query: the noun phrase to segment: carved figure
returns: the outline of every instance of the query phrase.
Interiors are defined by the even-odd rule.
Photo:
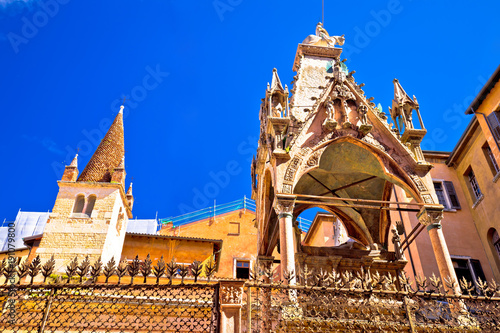
[[[281,118],[282,112],[282,107],[280,103],[279,102],[277,106],[272,108],[273,117],[277,117]]]
[[[327,119],[332,120],[336,119],[335,118],[335,113],[334,104],[330,96],[329,95],[325,102],[327,117]]]
[[[360,120],[362,124],[366,125],[367,123],[367,110],[368,110],[366,106],[364,105],[360,105],[358,108],[358,115]]]
[[[337,44],[341,46],[344,44],[345,40],[344,35],[340,36],[329,36],[328,32],[324,28],[321,22],[319,22],[316,27],[316,36],[320,37],[321,39],[326,41],[328,45],[333,47],[336,43]]]
[[[392,240],[393,245],[394,243],[394,247],[395,255],[397,260],[405,260],[405,257],[403,252],[401,248],[401,239],[397,229],[394,225],[393,227],[391,230],[391,231],[393,235]]]
[[[330,47],[334,47],[336,44],[340,46],[344,44],[345,40],[344,35],[340,36],[330,36],[323,26],[321,22],[317,24],[316,29],[315,35],[309,35],[302,43],[305,44],[317,45],[326,43],[326,46]]]

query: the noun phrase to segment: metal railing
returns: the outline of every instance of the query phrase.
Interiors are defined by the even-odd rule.
[[[244,198],[220,205],[216,205],[209,207],[196,211],[178,216],[160,219],[159,222],[160,225],[172,224],[173,227],[176,227],[188,224],[194,222],[215,217],[223,214],[242,209],[248,209],[255,212],[256,207],[254,201],[245,197]]]

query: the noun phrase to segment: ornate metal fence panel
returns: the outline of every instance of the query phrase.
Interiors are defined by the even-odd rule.
[[[500,288],[494,281],[486,283],[479,280],[472,284],[464,280],[460,284],[465,293],[461,295],[453,294],[454,286],[447,281],[443,284],[441,280],[434,276],[429,279],[419,278],[412,284],[403,275],[398,277],[385,276],[362,271],[355,274],[345,272],[341,274],[320,272],[297,275],[298,285],[289,285],[291,273],[284,282],[264,283],[271,280],[271,274],[259,276],[253,281],[246,284],[243,297],[242,318],[243,332],[474,332],[500,332]]]
[[[24,285],[0,288],[2,312],[0,319],[0,330],[12,332],[178,332],[216,332],[218,319],[218,284],[162,285],[122,285],[100,284],[98,285]]]

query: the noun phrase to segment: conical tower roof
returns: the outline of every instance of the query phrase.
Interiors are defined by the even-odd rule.
[[[80,175],[77,181],[88,182],[111,182],[111,174],[115,168],[119,167],[124,157],[124,138],[123,115],[123,105],[118,114],[88,163]]]

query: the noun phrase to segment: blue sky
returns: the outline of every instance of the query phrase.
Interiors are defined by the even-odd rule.
[[[250,159],[255,151],[259,131],[258,110],[274,67],[278,68],[282,82],[290,85],[293,76],[292,65],[298,43],[314,32],[316,23],[321,19],[321,1],[282,1],[212,0],[191,2],[176,0],[77,1],[73,0],[13,1],[0,0],[0,111],[0,152],[1,164],[0,219],[13,220],[19,208],[25,211],[47,211],[52,209],[58,189],[56,181],[61,178],[63,167],[80,147],[79,170],[83,170],[106,128],[118,111],[121,97],[126,96],[125,129],[127,185],[133,176],[135,198],[134,215],[143,218],[169,217],[217,203],[229,202],[250,194]],[[452,150],[470,118],[462,113],[498,65],[500,42],[498,23],[499,2],[442,1],[438,2],[401,0],[358,2],[325,0],[325,27],[332,34],[345,36],[344,55],[350,70],[356,70],[355,80],[367,84],[363,89],[387,110],[393,95],[392,79],[398,78],[408,93],[417,96],[428,133],[422,147],[432,150]]]

